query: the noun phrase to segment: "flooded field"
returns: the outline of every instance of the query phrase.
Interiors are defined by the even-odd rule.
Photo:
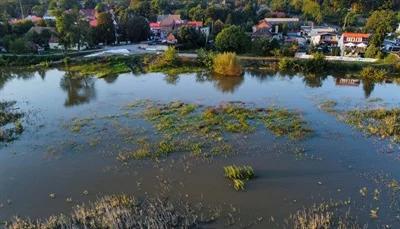
[[[198,73],[175,76],[154,73],[138,75],[128,74],[101,79],[93,78],[75,78],[62,71],[52,69],[47,71],[3,73],[0,77],[0,100],[4,115],[3,137],[0,143],[0,223],[9,225],[15,215],[21,217],[19,223],[29,218],[45,220],[52,215],[73,215],[73,221],[63,220],[68,223],[84,224],[81,216],[102,205],[123,203],[124,221],[129,226],[129,218],[144,209],[151,217],[135,218],[135,225],[156,225],[161,222],[167,222],[172,226],[200,226],[208,228],[230,227],[237,228],[314,228],[313,225],[349,228],[400,228],[400,154],[397,109],[400,104],[400,85],[391,81],[376,84],[352,79],[342,79],[329,76],[311,76],[248,72],[242,77],[214,77]],[[357,113],[357,109],[391,109],[389,113]],[[170,205],[164,203],[167,199],[176,206],[177,211],[171,211]],[[154,215],[163,215],[162,220],[157,219]],[[369,124],[363,123],[364,118],[370,120]],[[144,202],[136,204],[136,198]],[[95,223],[102,226],[105,221]]]

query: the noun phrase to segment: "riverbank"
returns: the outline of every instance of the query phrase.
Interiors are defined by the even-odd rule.
[[[86,52],[72,53],[63,58],[60,54],[47,56],[17,56],[18,60],[11,60],[11,55],[8,63],[16,63],[19,61],[27,65],[18,64],[17,66],[10,65],[6,65],[6,67],[38,69],[45,69],[54,67],[62,69],[68,72],[71,77],[81,77],[94,76],[99,78],[132,72],[136,73],[155,72],[161,72],[173,76],[185,73],[202,72],[209,71],[209,66],[205,66],[202,60],[198,58],[197,54],[175,53],[171,60],[175,60],[173,65],[165,64],[163,67],[158,65],[158,59],[163,57],[165,53],[160,54],[152,53],[142,53],[134,55],[120,55],[98,56],[88,57]],[[238,56],[241,65],[246,69],[254,71],[259,71],[282,72],[291,75],[300,73],[317,76],[323,74],[328,74],[343,78],[373,79],[377,73],[380,78],[395,78],[400,77],[400,72],[397,59],[389,61],[382,60],[377,62],[346,62],[334,60],[328,60],[324,56],[308,59],[304,59],[292,57],[268,57]]]

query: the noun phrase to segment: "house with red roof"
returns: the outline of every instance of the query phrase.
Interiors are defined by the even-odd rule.
[[[370,35],[371,34],[359,33],[346,32],[341,35],[341,37],[339,41],[339,46],[341,50],[342,54],[342,56],[358,56],[365,53],[366,50],[368,46]]]
[[[272,25],[265,20],[260,20],[258,24],[253,26],[252,29],[253,33],[252,34],[252,38],[268,38],[272,37],[272,31],[271,33]]]
[[[203,22],[199,21],[192,21],[182,20],[180,16],[181,15],[173,15],[169,14],[171,15],[159,15],[157,18],[157,22],[151,22],[149,23],[150,29],[155,39],[160,39],[162,40],[167,39],[170,34],[178,29],[182,26],[188,26],[194,28],[199,29],[203,27]]]

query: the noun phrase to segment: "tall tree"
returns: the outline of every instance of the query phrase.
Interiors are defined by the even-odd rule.
[[[229,51],[233,52],[240,53],[246,52],[250,43],[250,39],[245,33],[241,27],[233,25],[232,26],[225,28],[217,35],[215,44],[217,48],[221,51]]]
[[[76,8],[76,10],[66,11],[60,14],[56,18],[56,28],[60,42],[66,50],[74,45],[77,45],[79,51],[83,43],[88,43],[89,37],[88,39],[89,29],[89,23],[85,19],[79,12]]]
[[[102,12],[97,15],[97,26],[94,28],[95,32],[95,36],[94,40],[98,43],[111,44],[115,42],[115,31],[114,22],[111,14],[107,12]]]
[[[377,10],[372,13],[368,19],[365,28],[367,31],[372,33],[372,37],[370,43],[376,46],[376,47],[380,47],[383,42],[385,37],[387,33],[393,32],[396,26],[396,17],[394,12],[390,10]]]
[[[150,34],[150,29],[149,24],[146,18],[142,16],[138,15],[136,15],[133,11],[129,10],[122,10],[118,16],[119,33],[123,35],[123,39],[128,40],[132,42],[137,42],[147,40]]]
[[[303,4],[302,9],[303,13],[306,17],[316,21],[317,23],[321,23],[323,21],[323,17],[319,3],[313,0],[305,0]]]

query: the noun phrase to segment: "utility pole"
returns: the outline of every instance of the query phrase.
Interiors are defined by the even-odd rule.
[[[22,4],[21,0],[19,0],[19,2],[21,14],[22,19],[26,18],[24,16]]]

